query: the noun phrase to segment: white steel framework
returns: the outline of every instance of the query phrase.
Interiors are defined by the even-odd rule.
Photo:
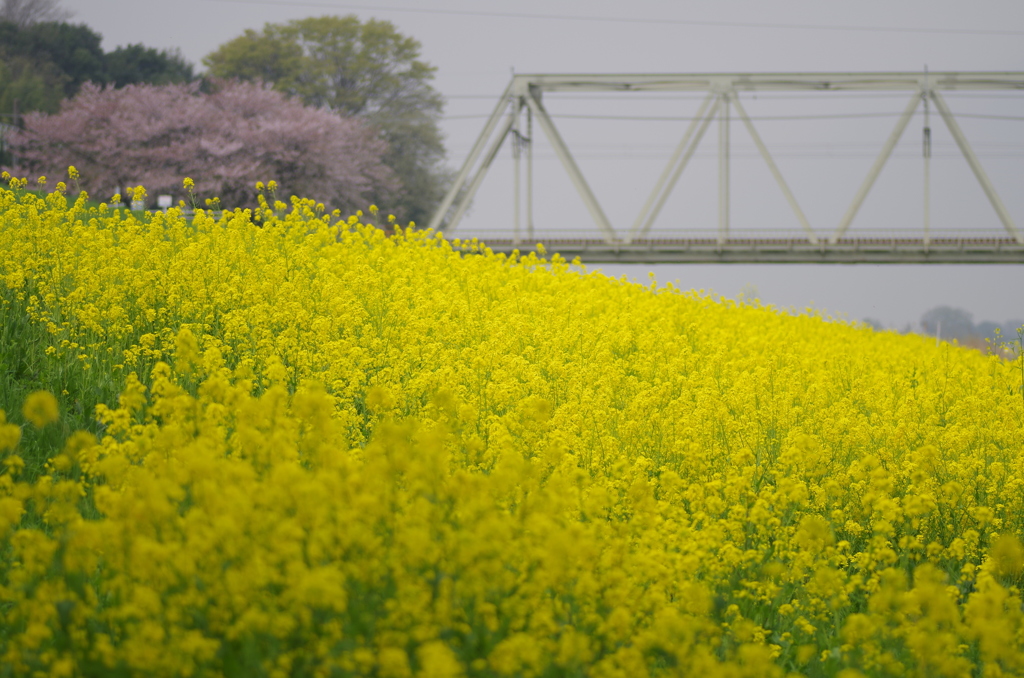
[[[952,90],[1024,90],[1024,72],[926,72],[918,73],[766,73],[594,75],[514,75],[429,225],[453,234],[506,138],[513,135],[514,179],[513,235],[505,241],[487,241],[493,249],[514,249],[524,242],[521,227],[520,155],[526,155],[525,210],[526,242],[534,242],[532,132],[535,117],[600,232],[600,239],[560,242],[563,255],[580,254],[591,261],[852,262],[896,263],[981,262],[1024,263],[1024,236],[1013,220],[940,92]],[[910,99],[835,230],[825,239],[816,234],[741,102],[738,93],[764,91],[907,91]],[[613,228],[543,104],[543,92],[646,92],[708,92],[705,98],[627,233],[619,233]],[[924,106],[924,222],[921,238],[884,239],[858,240],[847,235],[850,225],[919,106]],[[930,161],[931,151],[930,104],[937,110],[1008,234],[1003,238],[933,238],[930,229]],[[742,122],[803,229],[806,239],[735,240],[729,236],[730,123],[733,111]],[[694,239],[648,240],[648,235],[661,210],[711,123],[718,120],[718,230],[713,241]]]

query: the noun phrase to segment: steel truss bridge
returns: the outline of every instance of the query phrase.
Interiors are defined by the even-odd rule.
[[[926,72],[918,73],[765,73],[593,75],[514,75],[429,225],[452,237],[506,138],[513,137],[514,179],[513,237],[485,240],[489,249],[505,253],[536,243],[533,215],[533,124],[535,118],[584,203],[596,227],[595,236],[575,239],[539,239],[549,251],[595,263],[1024,263],[1024,240],[941,93],[950,90],[995,91],[1024,90],[1024,72]],[[910,99],[840,222],[827,238],[814,231],[742,104],[739,93],[770,92],[905,91]],[[630,228],[622,232],[613,228],[543,104],[543,92],[707,92],[705,98]],[[895,237],[859,237],[849,232],[852,222],[916,111],[924,106],[924,217],[921,232],[907,231]],[[930,104],[946,126],[1003,225],[1006,236],[975,237],[965,232],[957,237],[937,236],[930,229]],[[801,238],[737,237],[729,233],[730,122],[733,111],[745,127],[805,233]],[[718,222],[715,236],[650,237],[651,228],[709,126],[717,119],[718,138]],[[521,177],[525,159],[525,203]],[[520,227],[525,206],[525,234]]]

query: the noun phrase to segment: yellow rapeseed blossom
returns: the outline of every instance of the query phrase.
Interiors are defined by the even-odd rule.
[[[130,213],[17,190],[0,190],[0,312],[38,328],[67,405],[93,411],[90,432],[56,426],[37,433],[0,419],[0,661],[10,675],[547,676],[991,676],[1024,674],[1024,381],[1024,358],[977,351],[711,295],[610,279],[542,251],[497,256],[480,240],[450,241],[433,232],[397,227],[391,236],[353,216],[323,214],[314,200],[261,200],[258,226],[248,211]],[[40,426],[58,417],[54,396],[32,395],[25,401],[24,418]]]
[[[7,423],[6,418],[6,413],[0,409],[0,452],[4,452],[10,450],[14,450],[17,446],[21,438],[21,431],[20,427],[14,424]]]
[[[38,428],[57,421],[59,416],[57,399],[47,391],[37,391],[30,394],[25,400],[22,411],[24,418]]]

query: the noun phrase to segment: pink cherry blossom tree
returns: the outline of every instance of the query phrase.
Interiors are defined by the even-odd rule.
[[[95,197],[104,200],[121,187],[143,184],[150,196],[166,192],[182,198],[182,178],[193,177],[197,196],[219,198],[225,207],[255,205],[254,182],[276,180],[281,187],[277,197],[298,194],[346,211],[367,207],[367,196],[396,191],[399,187],[393,171],[380,162],[388,147],[373,130],[355,118],[343,118],[334,113],[306,106],[259,84],[219,82],[210,94],[202,92],[197,84],[131,85],[116,90],[88,83],[54,115],[35,113],[25,116],[24,128],[9,140],[20,166],[12,169],[20,175],[61,176],[70,164],[80,171],[82,187]]]

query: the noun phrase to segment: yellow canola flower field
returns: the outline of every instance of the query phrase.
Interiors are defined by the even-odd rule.
[[[56,425],[54,399],[33,393],[24,427],[12,423],[20,405],[0,421],[0,675],[303,676],[455,677],[460,676],[1007,676],[1024,674],[1024,397],[1021,361],[929,341],[674,289],[613,280],[534,253],[512,259],[410,227],[390,237],[356,217],[341,222],[308,200],[186,219],[177,208],[140,217],[55,193],[39,198],[16,183],[0,192],[0,301],[8,319],[20,314],[50,337],[45,354],[80,392],[57,393],[62,403],[90,401],[81,384],[115,383],[121,398],[97,406],[98,433],[74,432],[49,452],[44,471],[28,476],[21,438]]]

